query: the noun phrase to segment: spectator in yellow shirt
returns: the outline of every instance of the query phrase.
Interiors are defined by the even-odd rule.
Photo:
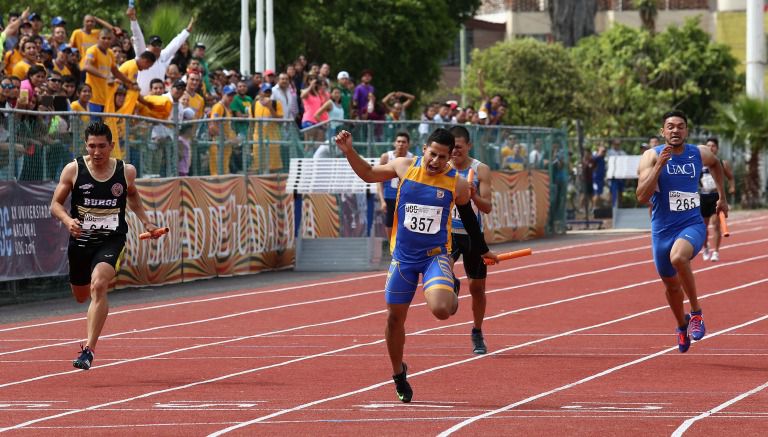
[[[120,79],[123,84],[128,88],[132,88],[136,85],[135,82],[127,78],[118,68],[114,54],[109,47],[112,39],[112,31],[105,28],[100,31],[98,43],[87,50],[83,69],[86,73],[86,81],[91,87],[93,94],[88,108],[89,112],[104,112],[104,108],[111,97],[110,88],[113,84],[115,78]]]
[[[261,170],[261,159],[260,150],[268,151],[269,170],[276,171],[281,171],[283,166],[280,151],[280,122],[276,120],[270,121],[262,121],[256,124],[254,128],[253,161],[252,168],[257,171]],[[266,82],[261,85],[258,99],[253,107],[253,117],[256,119],[283,119],[284,109],[281,102],[272,98],[272,87],[270,83]],[[263,150],[259,147],[262,145],[266,146]],[[265,153],[264,158],[268,158]]]
[[[199,72],[195,71],[192,71],[187,74],[186,92],[189,96],[189,107],[195,111],[195,119],[201,119],[204,117],[205,105],[205,100],[198,92],[202,80]]]
[[[105,29],[113,30],[113,26],[107,22],[99,18],[92,15],[86,15],[83,19],[83,25],[82,29],[76,29],[72,34],[70,38],[69,45],[77,49],[79,53],[83,55],[80,61],[79,67],[82,71],[84,69],[86,59],[85,54],[89,48],[96,45],[99,39],[99,29],[94,28],[97,22],[102,25]]]
[[[218,161],[219,157],[218,150],[218,143],[222,141],[222,134],[223,138],[222,169],[224,174],[230,173],[230,161],[232,154],[232,146],[237,143],[237,137],[231,125],[231,120],[218,122],[211,122],[209,125],[209,131],[212,142],[209,149],[209,165],[210,175],[218,175]],[[231,118],[233,117],[230,107],[236,93],[236,87],[233,85],[227,85],[222,88],[222,96],[220,101],[213,105],[209,116],[213,120],[220,118]]]

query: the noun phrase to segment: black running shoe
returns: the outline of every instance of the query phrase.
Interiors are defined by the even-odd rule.
[[[486,354],[487,350],[486,346],[484,342],[484,338],[481,330],[473,328],[471,333],[471,337],[473,345],[473,354]]]
[[[407,381],[407,366],[405,362],[402,363],[403,372],[393,376],[394,381],[396,385],[396,392],[399,398],[403,403],[407,403],[411,402],[412,397],[413,393],[412,389],[410,385]]]
[[[88,346],[84,347],[81,344],[81,351],[80,355],[77,359],[73,361],[73,366],[80,369],[85,370],[89,370],[92,364],[93,360],[93,353]]]
[[[458,278],[454,276],[454,292],[456,296],[457,302],[457,304],[455,308],[451,313],[451,315],[455,315],[458,310],[458,298],[460,291],[460,286],[461,282]]]

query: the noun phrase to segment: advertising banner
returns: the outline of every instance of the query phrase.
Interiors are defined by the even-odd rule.
[[[55,182],[28,182],[0,181],[0,280],[9,280],[62,275],[68,274],[67,249],[69,234],[59,220],[51,215],[49,208],[56,184]],[[69,202],[65,206],[69,209]]]

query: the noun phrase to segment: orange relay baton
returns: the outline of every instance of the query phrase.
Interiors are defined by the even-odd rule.
[[[474,175],[474,170],[471,168],[470,168],[467,175],[467,180],[470,185],[473,183]]]
[[[723,211],[719,212],[719,223],[721,234],[725,237],[729,237],[730,234],[728,228],[726,220],[726,218],[723,212],[721,212]]]
[[[502,253],[497,255],[498,260],[501,261],[508,260],[521,257],[528,256],[532,254],[532,248],[527,248],[525,249],[517,250],[515,251]],[[483,259],[484,263],[487,265],[491,265],[492,261],[491,260]]]
[[[156,239],[169,232],[169,228],[168,227],[164,227],[162,228],[158,228],[150,232],[144,232],[139,235],[139,238],[142,240],[148,239],[153,238],[151,239]]]

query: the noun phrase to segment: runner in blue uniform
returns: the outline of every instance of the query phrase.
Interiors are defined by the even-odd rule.
[[[157,228],[148,219],[135,184],[136,168],[118,159],[110,158],[114,145],[109,127],[101,122],[93,122],[85,129],[85,145],[88,155],[79,157],[65,166],[55,190],[50,208],[52,215],[61,221],[70,234],[68,251],[71,291],[79,304],[91,298],[87,314],[87,341],[78,358],[73,361],[73,367],[87,370],[92,366],[96,344],[108,315],[107,291],[119,268],[123,255],[128,227],[126,221],[126,206],[130,207],[148,232]],[[71,208],[68,213],[64,205],[71,193]]]
[[[658,272],[665,286],[667,299],[678,325],[676,332],[679,351],[683,353],[690,347],[691,339],[700,340],[706,332],[690,262],[703,246],[706,233],[704,222],[701,216],[698,184],[703,165],[709,167],[720,197],[716,206],[717,212],[728,213],[728,205],[723,190],[723,170],[719,160],[706,146],[698,146],[684,143],[688,133],[687,119],[684,113],[676,110],[666,113],[663,117],[662,133],[667,143],[648,150],[643,154],[639,167],[639,178],[636,196],[640,203],[652,202],[652,242],[654,261]],[[690,314],[684,314],[684,293],[689,299],[691,310]]]
[[[454,291],[454,283],[450,257],[451,249],[451,212],[455,203],[472,242],[483,257],[497,262],[496,254],[488,250],[470,204],[470,191],[468,183],[448,164],[455,144],[454,137],[447,130],[440,128],[432,132],[423,148],[423,157],[399,157],[384,164],[372,166],[357,154],[353,147],[351,134],[344,130],[336,136],[335,141],[357,175],[366,182],[381,182],[397,177],[401,180],[398,191],[391,243],[393,257],[385,287],[385,295],[388,311],[385,335],[398,397],[404,402],[411,402],[413,392],[407,380],[407,365],[402,361],[405,341],[405,320],[421,274],[426,303],[431,312],[440,320],[445,320],[455,313],[458,306],[458,298]]]
[[[472,299],[473,326],[471,333],[471,338],[473,346],[473,354],[485,354],[487,350],[484,340],[482,329],[486,307],[486,285],[487,269],[480,255],[470,243],[470,239],[457,211],[454,210],[452,225],[452,259],[457,262],[459,256],[463,257],[464,269],[469,279],[469,288]],[[452,153],[451,162],[452,166],[466,179],[471,168],[475,173],[471,200],[473,209],[482,228],[482,217],[480,213],[488,214],[492,211],[491,171],[487,165],[469,156],[472,146],[468,130],[462,126],[454,126],[449,130],[455,139],[455,146]]]

